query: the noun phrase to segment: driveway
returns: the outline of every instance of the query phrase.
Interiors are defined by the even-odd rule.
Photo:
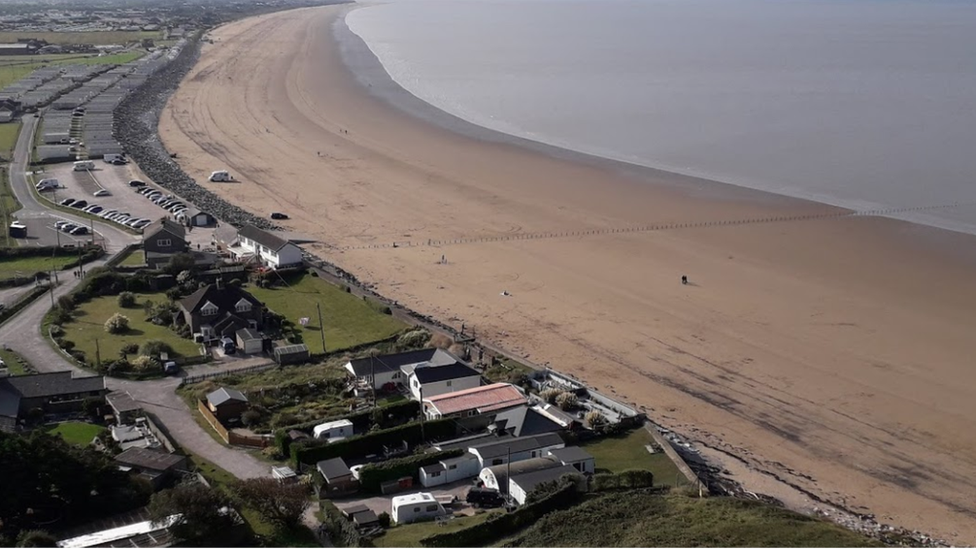
[[[435,496],[448,495],[456,496],[458,500],[453,506],[444,506],[447,510],[455,514],[474,515],[476,510],[465,502],[467,492],[473,485],[472,479],[466,479],[444,485],[431,489],[426,488],[418,484],[411,489],[402,491],[394,494],[380,495],[364,498],[354,498],[334,499],[333,502],[339,510],[358,505],[364,505],[378,515],[383,512],[392,513],[392,497],[422,492],[428,492]]]

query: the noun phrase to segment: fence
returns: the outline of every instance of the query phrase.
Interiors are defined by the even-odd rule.
[[[269,437],[251,436],[243,435],[227,430],[219,421],[207,407],[203,401],[198,401],[198,410],[207,421],[213,428],[225,443],[231,445],[246,446],[260,448],[265,448],[273,443],[273,439]]]
[[[269,363],[234,369],[208,373],[191,376],[187,376],[181,379],[179,386],[182,386],[195,383],[202,381],[234,375],[242,375],[266,370],[274,368],[278,366],[274,361]]]

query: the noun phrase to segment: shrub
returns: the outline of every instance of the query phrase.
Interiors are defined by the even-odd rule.
[[[125,355],[135,354],[138,352],[139,348],[138,344],[134,343],[127,343],[121,347],[120,352]]]
[[[169,354],[173,352],[171,346],[166,342],[159,340],[148,340],[141,345],[140,354],[146,356],[159,356],[163,353]]]
[[[56,547],[57,538],[45,531],[41,530],[25,530],[20,533],[17,538],[17,547]]]
[[[131,365],[138,371],[147,373],[161,370],[161,363],[154,357],[144,355],[140,355],[131,361]]]
[[[550,388],[542,391],[539,396],[544,400],[550,404],[556,404],[556,399],[563,391],[554,388]]]
[[[391,522],[391,518],[390,514],[384,511],[377,517],[379,523],[381,527],[385,528],[389,528]]]
[[[81,363],[86,363],[86,354],[82,351],[78,350],[74,350],[70,352],[72,358]]]
[[[262,449],[261,453],[266,457],[273,460],[279,460],[284,459],[284,455],[277,446],[269,446],[263,449]]]
[[[384,446],[397,445],[405,442],[412,446],[424,441],[424,433],[428,441],[454,437],[457,433],[457,425],[453,417],[425,422],[422,430],[420,422],[415,422],[362,435],[350,437],[330,444],[323,441],[311,441],[291,445],[291,453],[293,461],[312,465],[319,461],[341,456],[350,459],[371,454],[382,454]]]
[[[63,328],[59,325],[52,325],[50,329],[50,332],[51,336],[56,338],[61,336],[65,333],[64,332]]]
[[[174,287],[166,290],[165,294],[168,299],[172,301],[176,301],[180,299],[183,295],[182,291],[179,285]]]
[[[442,460],[460,456],[465,452],[461,449],[450,450],[421,454],[391,459],[383,462],[369,464],[363,467],[360,472],[360,486],[363,491],[379,492],[381,484],[385,482],[409,476],[418,481],[419,469],[424,466],[436,464]]]
[[[578,398],[576,394],[569,392],[562,392],[555,398],[556,405],[562,410],[566,411],[574,409],[578,406]]]
[[[118,295],[117,302],[120,307],[125,308],[129,308],[135,306],[136,302],[136,295],[128,291],[124,291]]]
[[[261,414],[257,411],[252,409],[245,412],[241,415],[241,420],[245,427],[249,427],[255,424],[260,422],[261,418]]]
[[[193,280],[193,275],[192,271],[188,270],[184,270],[179,273],[176,277],[176,282],[181,285],[185,284]]]
[[[70,352],[71,350],[75,348],[76,344],[72,341],[63,339],[56,343],[58,343],[60,347],[66,351]]]
[[[586,426],[592,429],[598,428],[607,423],[606,419],[598,410],[593,410],[586,413],[584,417],[584,421]]]
[[[424,329],[416,329],[408,332],[400,336],[397,340],[397,346],[402,349],[416,349],[424,347],[426,343],[430,340],[430,333]]]
[[[73,311],[76,307],[77,304],[73,295],[69,294],[61,296],[57,300],[57,305],[58,309],[68,312]]]
[[[118,334],[125,333],[129,328],[129,318],[119,313],[115,313],[106,321],[104,326],[106,331],[111,334]]]
[[[73,317],[70,311],[63,309],[59,307],[55,309],[52,315],[51,320],[53,324],[59,326],[71,321]]]

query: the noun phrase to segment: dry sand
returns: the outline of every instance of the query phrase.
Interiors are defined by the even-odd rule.
[[[458,326],[463,321],[484,336],[535,361],[577,374],[591,384],[648,407],[651,417],[816,495],[909,528],[915,528],[961,543],[976,543],[976,374],[972,328],[976,323],[976,239],[875,217],[847,217],[439,246],[388,247],[393,242],[635,227],[649,224],[741,220],[840,212],[825,206],[656,173],[636,174],[544,155],[512,145],[464,137],[405,114],[365,91],[344,66],[329,30],[341,6],[277,13],[222,26],[163,114],[160,130],[165,145],[200,182],[214,169],[230,169],[240,183],[205,184],[229,200],[259,214],[282,210],[292,216],[286,227],[319,240],[315,252],[372,283],[386,296]],[[680,285],[682,273],[694,283]]]

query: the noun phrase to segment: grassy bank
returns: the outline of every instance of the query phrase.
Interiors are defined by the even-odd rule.
[[[824,547],[855,547],[878,546],[873,540],[824,521],[760,502],[717,497],[698,499],[676,493],[658,497],[639,490],[595,497],[571,509],[552,513],[504,543],[508,547]]]
[[[70,255],[64,255],[53,257],[42,256],[5,258],[0,261],[0,279],[12,278],[16,276],[30,276],[37,272],[41,271],[48,272],[52,270],[56,270],[60,271],[65,265],[73,261],[77,261],[78,258]]]
[[[22,205],[17,200],[10,186],[9,171],[7,166],[0,169],[0,217],[5,227],[9,227],[10,223],[14,220],[14,213],[21,209]],[[16,239],[9,237],[9,231],[3,230],[1,243],[4,247],[12,247],[17,245]],[[8,155],[3,158],[9,158]],[[15,142],[17,137],[14,137]],[[17,125],[19,130],[19,123]]]
[[[122,260],[118,265],[121,266],[129,266],[136,267],[145,265],[144,257],[144,253],[142,249],[132,249]]]
[[[47,432],[53,435],[59,435],[68,443],[80,446],[86,446],[90,444],[94,437],[106,430],[104,427],[87,423],[75,422],[67,422],[59,424]]]
[[[651,435],[643,427],[630,431],[622,436],[606,437],[581,444],[584,449],[594,456],[597,472],[606,471],[616,473],[631,469],[641,469],[651,471],[654,475],[654,484],[662,486],[672,486],[686,481],[672,460],[662,451],[651,455],[644,447],[653,441]]]
[[[18,120],[14,122],[0,124],[0,158],[7,160],[12,159],[12,155],[21,128],[21,124]]]
[[[312,353],[322,353],[323,349],[319,329],[318,315],[316,305],[320,305],[325,329],[326,346],[329,352],[351,348],[389,338],[407,326],[391,316],[379,312],[368,303],[316,277],[306,274],[286,279],[287,285],[271,289],[249,288],[250,292],[270,309],[294,323],[302,335],[303,341]],[[309,324],[303,328],[298,321],[304,317],[310,318]]]
[[[15,43],[20,39],[31,38],[45,41],[51,44],[67,44],[90,45],[118,44],[122,45],[136,41],[140,41],[145,38],[158,39],[162,37],[162,33],[158,31],[96,31],[74,32],[59,32],[5,31],[0,33],[0,43]]]
[[[377,547],[422,547],[420,540],[431,535],[452,532],[484,522],[498,511],[481,513],[476,515],[456,518],[445,523],[425,522],[395,526],[388,530],[382,535],[372,540],[373,545]]]
[[[22,358],[15,351],[7,351],[0,347],[0,356],[8,369],[8,373],[12,376],[21,375],[28,373],[24,366],[21,362]]]

